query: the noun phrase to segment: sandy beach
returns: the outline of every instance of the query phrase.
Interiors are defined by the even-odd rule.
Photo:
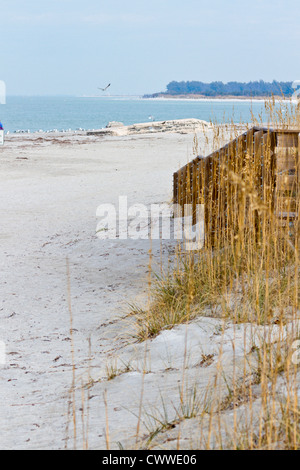
[[[216,375],[220,367],[218,358],[222,349],[222,369],[224,373],[218,382],[218,404],[228,401],[228,382],[234,377],[237,383],[249,374],[253,363],[248,348],[259,348],[267,339],[275,343],[284,330],[278,325],[267,327],[246,323],[238,325],[212,317],[209,313],[188,324],[165,330],[149,341],[138,343],[135,337],[135,318],[128,315],[132,304],[144,305],[148,303],[149,249],[152,254],[151,269],[159,273],[162,265],[165,269],[174,255],[175,241],[99,239],[96,235],[97,220],[96,213],[99,204],[117,204],[120,195],[128,197],[128,204],[169,203],[172,197],[172,173],[192,158],[194,133],[171,133],[121,136],[88,136],[83,133],[70,134],[9,136],[0,151],[1,275],[1,319],[0,340],[6,343],[6,365],[0,367],[0,388],[2,403],[0,414],[1,449],[128,449],[150,447],[156,449],[196,449],[215,445],[215,435],[208,432],[213,421],[199,413],[205,404],[205,395],[213,393]],[[238,425],[244,426],[248,405],[240,404],[234,414],[230,405],[224,408],[220,432],[224,439],[228,431]],[[262,407],[259,383],[252,388],[251,414],[254,425],[258,425]],[[279,378],[276,386],[279,394],[285,393],[285,378]],[[204,144],[204,133],[197,135],[200,145]],[[188,405],[183,410],[183,394]],[[160,422],[174,423],[165,427]],[[74,372],[76,385],[72,390]],[[74,363],[71,357],[74,343]]]
[[[7,365],[0,370],[0,384],[2,400],[1,415],[1,448],[63,448],[66,443],[68,396],[72,378],[70,335],[70,321],[67,300],[66,258],[69,257],[76,367],[78,376],[86,374],[89,362],[88,338],[92,337],[92,367],[99,376],[99,367],[105,367],[108,357],[124,345],[121,333],[125,332],[122,319],[128,310],[128,304],[143,296],[147,288],[149,242],[99,240],[96,236],[96,210],[100,203],[116,203],[119,195],[127,195],[129,202],[151,203],[169,201],[172,195],[172,173],[186,161],[192,150],[193,134],[183,135],[176,134],[115,138],[89,137],[73,134],[57,136],[12,136],[6,139],[5,146],[0,149],[1,181],[1,253],[1,324],[0,337],[7,345]],[[104,421],[98,423],[90,438],[96,447],[104,446],[103,431]],[[154,248],[154,260],[159,262],[161,249],[158,242]],[[168,246],[163,249],[168,258]]]

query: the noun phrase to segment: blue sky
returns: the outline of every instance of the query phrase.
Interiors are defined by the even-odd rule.
[[[111,94],[141,94],[164,90],[167,83],[172,80],[231,81],[246,81],[258,79],[271,80],[289,80],[300,79],[300,27],[300,0],[180,0],[25,0],[0,0],[1,41],[0,58],[0,78],[6,81],[8,94],[40,95],[61,94],[89,95],[97,94],[97,87],[112,83]]]

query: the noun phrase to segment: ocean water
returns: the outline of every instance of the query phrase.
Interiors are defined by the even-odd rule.
[[[33,132],[41,130],[45,131],[56,130],[97,129],[105,127],[109,121],[119,121],[127,125],[149,121],[150,116],[156,121],[189,118],[196,118],[208,121],[227,122],[231,121],[238,122],[249,122],[251,118],[251,108],[254,115],[257,116],[264,111],[264,102],[260,101],[216,100],[174,100],[104,97],[7,97],[7,105],[0,105],[0,118],[5,130],[11,133],[22,130]]]

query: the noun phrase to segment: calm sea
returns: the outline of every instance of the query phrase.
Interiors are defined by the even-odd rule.
[[[150,115],[155,121],[187,118],[196,118],[208,121],[212,120],[220,122],[229,121],[233,118],[234,122],[249,122],[251,118],[251,106],[254,115],[258,116],[264,109],[264,102],[212,100],[208,101],[190,100],[148,100],[136,98],[92,97],[7,97],[7,105],[0,105],[0,119],[6,131],[13,132],[20,130],[28,130],[32,132],[40,130],[46,131],[55,130],[97,129],[105,127],[109,121],[119,121],[127,125],[149,121]]]

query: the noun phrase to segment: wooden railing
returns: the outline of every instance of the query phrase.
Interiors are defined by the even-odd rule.
[[[232,237],[244,226],[251,224],[258,231],[261,211],[268,211],[280,219],[282,224],[288,224],[292,221],[299,220],[299,185],[300,181],[299,158],[299,130],[277,130],[254,127],[207,157],[198,157],[173,174],[173,201],[182,207],[181,215],[185,215],[185,206],[192,208],[193,222],[196,223],[197,205],[204,204],[204,212],[206,241],[214,246],[217,237]]]

